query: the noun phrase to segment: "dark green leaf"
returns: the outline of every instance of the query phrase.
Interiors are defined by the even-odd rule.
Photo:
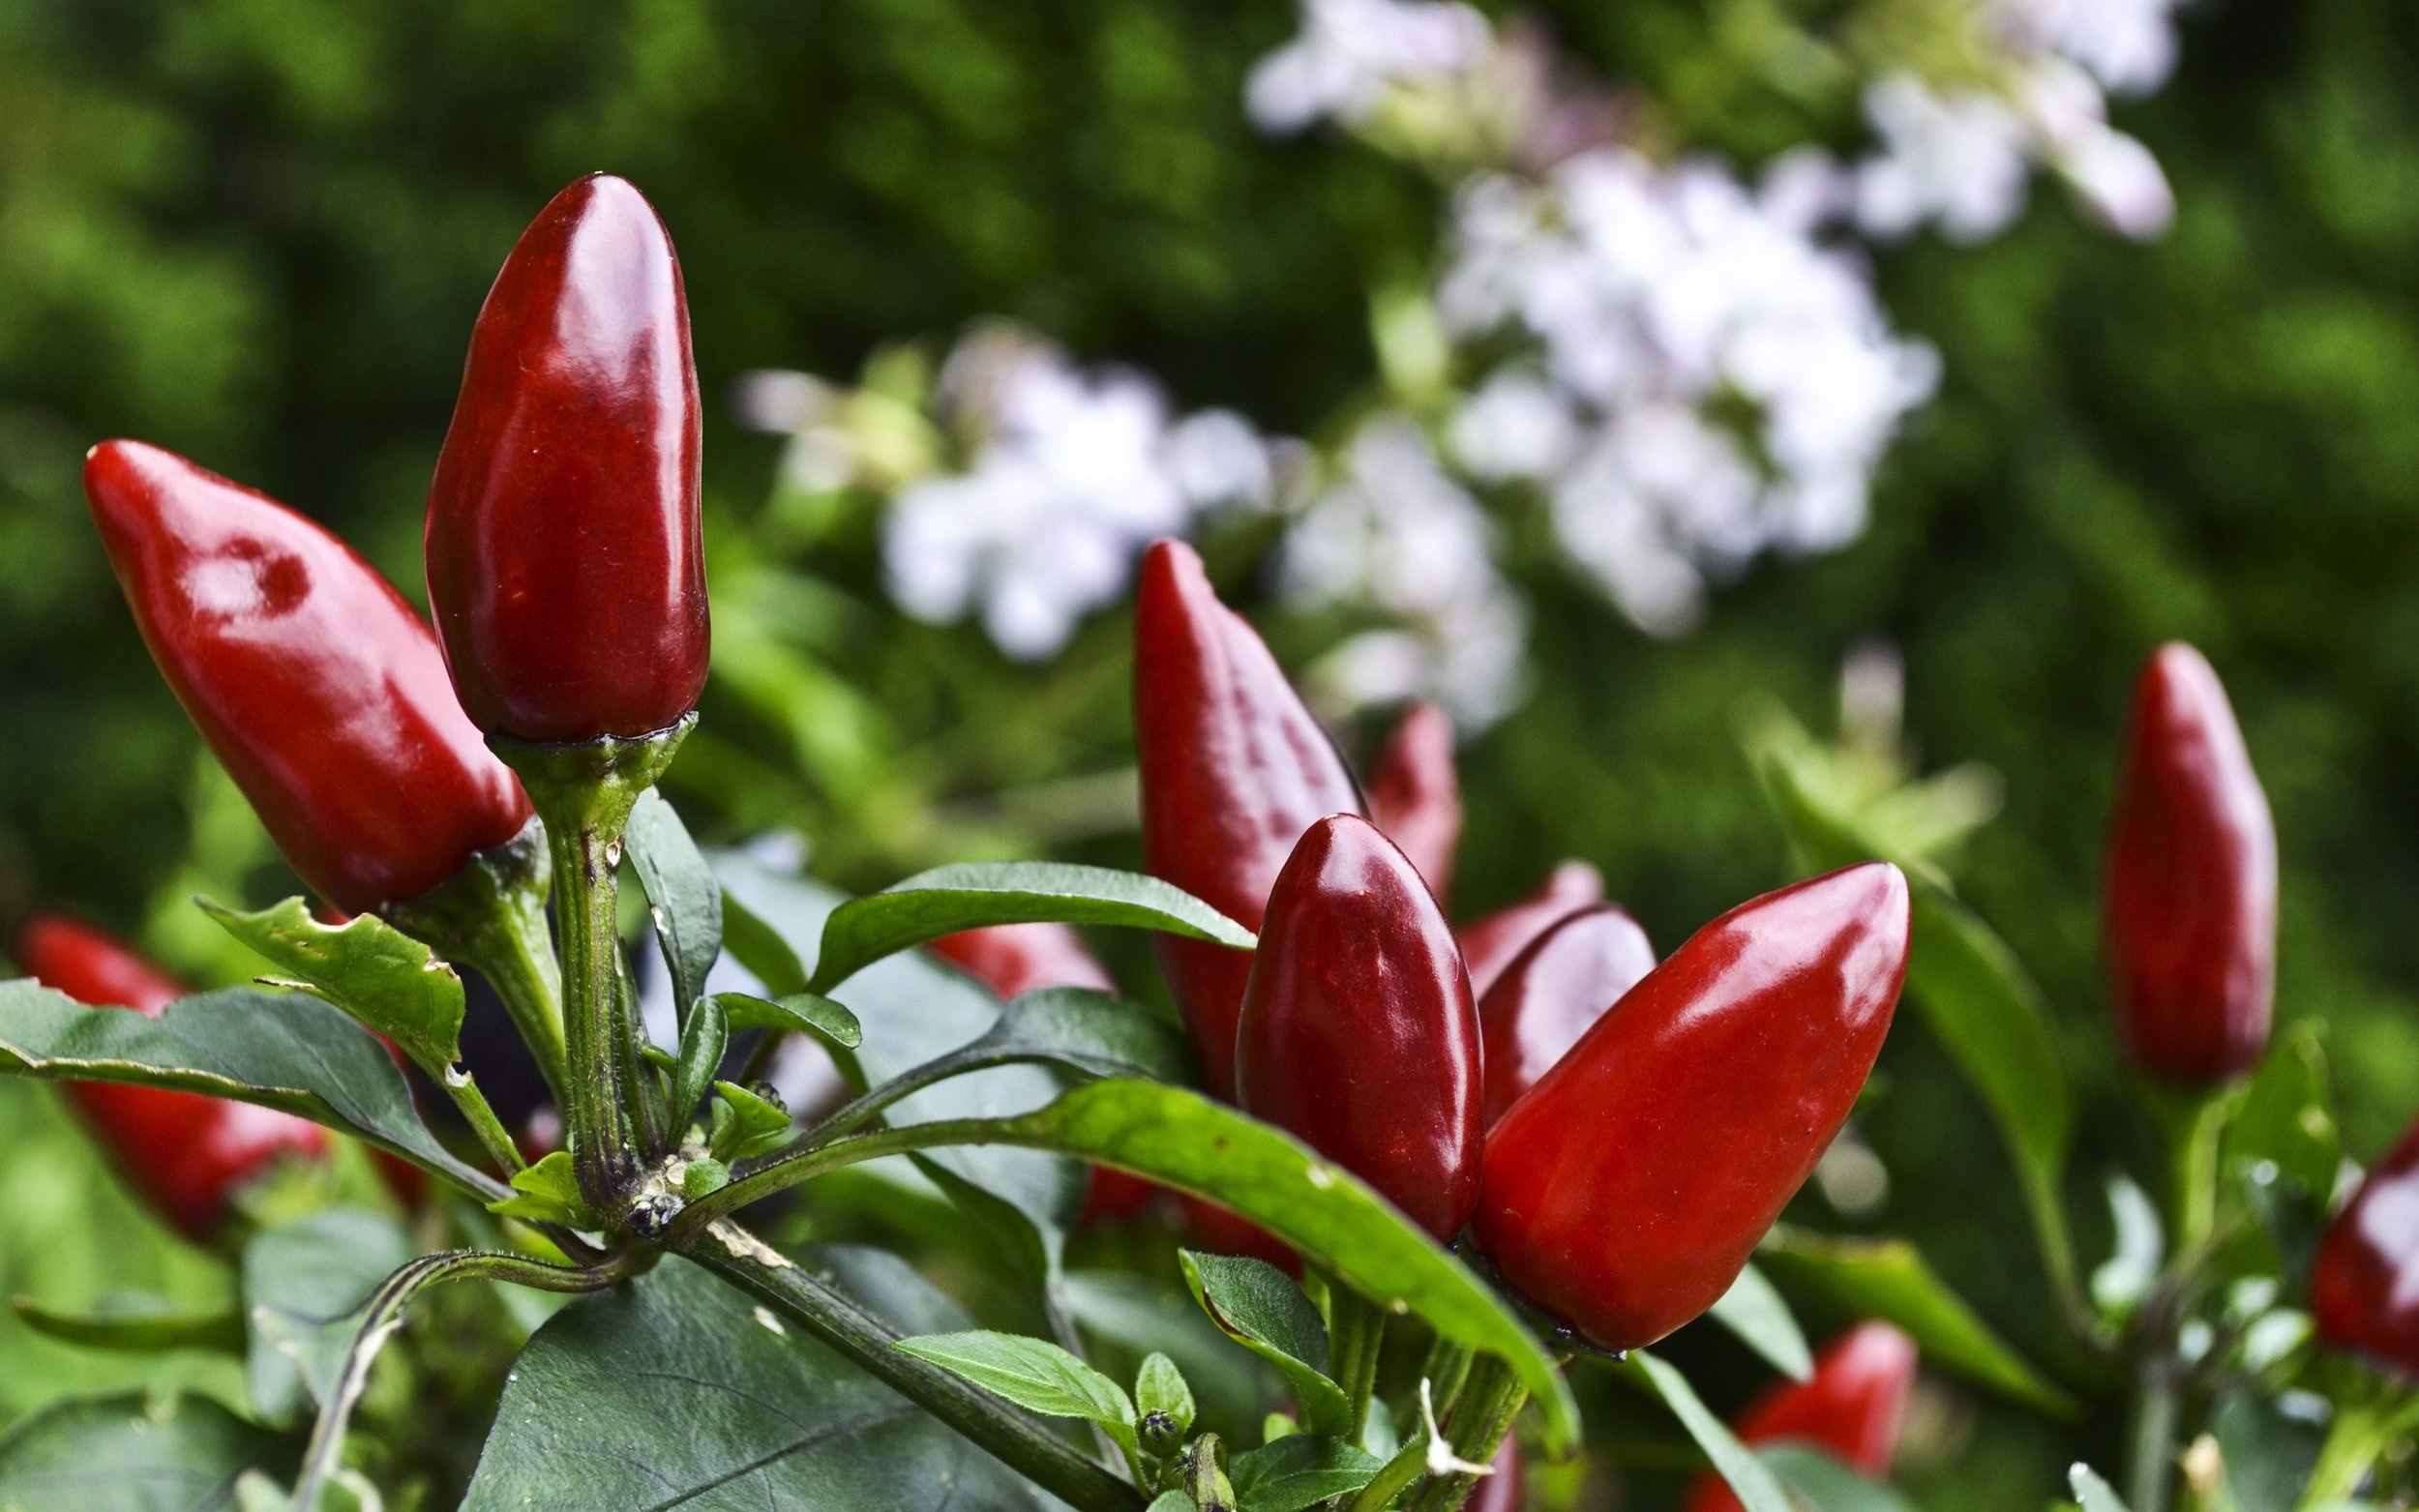
[[[1044,988],[1024,993],[1006,1004],[996,1026],[958,1053],[1014,1055],[1050,1061],[1093,1077],[1140,1076],[1180,1082],[1195,1081],[1197,1074],[1189,1040],[1181,1029],[1137,1002],[1094,990],[1076,988]]]
[[[673,1083],[672,1113],[675,1128],[685,1128],[718,1072],[728,1046],[730,1027],[721,994],[710,994],[697,999],[683,1026]]]
[[[2070,1479],[2073,1490],[2084,1512],[2130,1512],[2126,1505],[2105,1479],[2087,1466],[2076,1463],[2070,1469]]]
[[[1811,1378],[1813,1365],[1810,1349],[1793,1314],[1767,1278],[1751,1263],[1743,1269],[1727,1292],[1709,1311],[1709,1315],[1788,1378],[1802,1382]]]
[[[749,1088],[725,1081],[716,1081],[713,1085],[720,1095],[714,1120],[712,1145],[714,1155],[726,1161],[743,1160],[777,1146],[790,1136],[791,1120],[787,1111]]]
[[[2253,1395],[2232,1396],[2214,1413],[2211,1428],[2222,1453],[2226,1484],[2240,1512],[2295,1512],[2328,1432],[2323,1422],[2314,1422],[2309,1414],[2288,1413],[2274,1400]]]
[[[2268,1161],[2321,1215],[2329,1209],[2342,1160],[2340,1134],[2330,1106],[2326,1068],[2315,1026],[2306,1022],[2288,1030],[2261,1062],[2226,1130],[2225,1148],[2230,1167]]]
[[[35,1512],[214,1512],[231,1505],[236,1481],[247,1471],[279,1469],[290,1459],[282,1441],[203,1397],[180,1396],[153,1402],[131,1396],[61,1403],[29,1417],[0,1438],[0,1507]]]
[[[571,1304],[541,1329],[514,1368],[464,1503],[465,1512],[616,1512],[676,1504],[686,1512],[835,1512],[839,1509],[926,1509],[945,1501],[953,1512],[1033,1512],[1040,1499],[979,1450],[834,1354],[683,1260],[669,1258],[634,1284]],[[841,1283],[899,1327],[964,1326],[964,1317],[888,1256],[844,1267]],[[873,1293],[851,1284],[850,1270],[871,1270],[881,1278]]]
[[[250,1335],[247,1385],[255,1412],[278,1420],[327,1398],[354,1335],[351,1314],[390,1274],[412,1257],[411,1245],[399,1224],[381,1215],[354,1209],[326,1209],[258,1232],[246,1245],[242,1259],[242,1286]]]
[[[705,980],[723,948],[724,915],[722,894],[706,862],[670,803],[653,787],[641,794],[629,816],[624,844],[650,904],[650,916],[665,956],[684,1029],[690,1009],[703,993]]]
[[[1278,1368],[1314,1430],[1336,1438],[1350,1432],[1349,1396],[1329,1376],[1329,1343],[1325,1324],[1303,1291],[1283,1272],[1262,1260],[1186,1251],[1179,1252],[1186,1283],[1205,1312],[1223,1331]]]
[[[769,999],[742,993],[730,992],[713,994],[724,1007],[732,1030],[759,1029],[806,1030],[845,1050],[854,1050],[862,1043],[863,1030],[853,1012],[832,999],[812,993],[798,992]]]
[[[108,1293],[101,1297],[88,1312],[73,1314],[52,1310],[21,1295],[11,1299],[15,1316],[35,1332],[63,1342],[103,1350],[144,1353],[189,1349],[238,1353],[244,1351],[246,1335],[241,1313],[231,1308],[205,1309],[156,1295],[137,1293]]]
[[[1624,1365],[1673,1411],[1747,1512],[1796,1512],[1788,1495],[1765,1465],[1747,1449],[1704,1404],[1678,1370],[1644,1349],[1631,1351]]]
[[[1236,1349],[1188,1295],[1130,1272],[1080,1270],[1064,1273],[1059,1286],[1065,1309],[1082,1330],[1093,1359],[1119,1358],[1137,1363],[1144,1353],[1160,1350],[1176,1361],[1203,1411],[1230,1422],[1242,1422],[1260,1410],[1273,1389],[1273,1379],[1257,1355]]]
[[[515,1197],[488,1204],[488,1210],[500,1216],[520,1218],[527,1221],[559,1223],[576,1229],[592,1230],[598,1225],[578,1184],[570,1151],[555,1150],[515,1174],[510,1181]]]
[[[1357,1492],[1373,1478],[1384,1463],[1354,1445],[1307,1433],[1292,1435],[1233,1457],[1228,1471],[1243,1512],[1300,1512],[1329,1498]]]
[[[1180,1439],[1188,1433],[1196,1414],[1196,1406],[1188,1384],[1180,1369],[1167,1355],[1154,1351],[1147,1356],[1137,1374],[1134,1397],[1138,1420],[1153,1413],[1163,1414],[1171,1423],[1176,1437]]]
[[[1145,1512],[1198,1512],[1198,1504],[1186,1494],[1180,1491],[1169,1491],[1163,1493],[1150,1502]]]
[[[2024,1405],[2069,1418],[2077,1410],[2076,1401],[2019,1355],[1941,1280],[1916,1249],[1903,1240],[1832,1237],[1778,1225],[1758,1249],[1759,1262],[1782,1282],[1817,1294],[1844,1313],[1892,1322],[1912,1336],[1927,1362]]]
[[[320,923],[297,896],[257,913],[238,913],[202,897],[195,904],[233,936],[274,964],[285,975],[273,979],[274,985],[310,991],[388,1039],[433,1076],[458,1059],[465,998],[459,975],[428,947],[373,914],[358,915],[337,928]]]
[[[1829,1453],[1806,1444],[1786,1440],[1755,1449],[1756,1456],[1814,1512],[1918,1512],[1912,1503],[1892,1488],[1863,1475]]]
[[[877,960],[943,935],[988,925],[1034,921],[1120,926],[1152,930],[1248,950],[1257,943],[1251,933],[1181,890],[1150,876],[1094,867],[1036,862],[1000,862],[946,866],[915,875],[882,892],[849,902],[834,911],[825,927],[811,986],[826,992]]]
[[[939,1366],[1022,1407],[1044,1415],[1092,1421],[1117,1430],[1128,1430],[1136,1414],[1133,1404],[1120,1385],[1055,1343],[1020,1335],[985,1330],[971,1330],[905,1339],[893,1348]]]
[[[489,1199],[505,1195],[500,1184],[453,1158],[421,1124],[403,1075],[377,1040],[340,1011],[307,994],[231,989],[178,1000],[157,1019],[122,1010],[94,1010],[27,980],[0,983],[0,1073],[22,1073],[45,1080],[87,1080],[172,1087],[275,1108],[362,1138]]]

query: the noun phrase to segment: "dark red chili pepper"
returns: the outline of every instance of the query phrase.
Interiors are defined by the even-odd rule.
[[[1295,847],[1271,892],[1239,1022],[1236,1056],[1238,1102],[1245,1112],[1287,1130],[1363,1179],[1440,1239],[1457,1234],[1477,1202],[1482,1130],[1478,1024],[1452,933],[1411,861],[1365,819],[1338,815],[1314,823]]]
[[[1846,1119],[1881,1048],[1903,982],[1909,936],[1908,888],[1895,866],[1868,862],[1753,900],[1708,924],[1646,977],[1489,1130],[1475,1233],[1504,1278],[1601,1347],[1618,1349],[1651,1345],[1717,1301]]]
[[[650,204],[625,180],[598,173],[562,190],[522,236],[496,278],[473,329],[463,385],[431,490],[425,541],[430,599],[461,701],[482,730],[530,742],[567,742],[649,733],[672,726],[694,707],[706,676],[709,633],[699,506],[700,406],[681,276],[669,236]]]
[[[1258,928],[1278,872],[1304,830],[1329,814],[1362,812],[1359,791],[1331,742],[1299,700],[1256,633],[1217,600],[1191,547],[1162,540],[1143,558],[1136,603],[1134,696],[1145,859],[1148,871],[1201,899],[1247,928]],[[1236,1021],[1253,957],[1246,952],[1161,935],[1155,942],[1165,974],[1196,1042],[1210,1091],[1233,1097]]]
[[[2413,1375],[2419,1375],[2419,1235],[2413,1232],[2409,1215],[2419,1209],[2419,1124],[2414,1124],[2383,1160],[2371,1170],[2345,1207],[2333,1220],[2319,1244],[2311,1274],[2311,1309],[2318,1339],[2362,1353]]]
[[[301,878],[341,909],[355,913],[416,898],[453,877],[473,852],[511,841],[532,813],[517,780],[486,747],[457,701],[433,637],[398,592],[334,535],[278,503],[154,446],[110,440],[89,454],[83,477],[94,519],[143,637],[166,681]]]
[[[1369,814],[1380,829],[1414,862],[1441,905],[1448,902],[1463,816],[1450,720],[1437,704],[1419,701],[1407,710],[1378,757],[1368,785]]]
[[[2135,1064],[2157,1076],[2187,1084],[2215,1084],[2249,1070],[2263,1050],[2270,1023],[2277,910],[2277,854],[2272,816],[2222,684],[2204,658],[2189,645],[2172,641],[2153,653],[2137,683],[2108,852],[2105,919],[2112,1002],[2121,1038]]]
[[[122,1083],[70,1082],[64,1086],[119,1169],[176,1229],[196,1241],[207,1239],[239,1191],[282,1158],[322,1159],[328,1150],[325,1132],[315,1124],[271,1109],[186,1092]],[[63,917],[45,915],[28,920],[17,938],[18,964],[45,986],[98,1009],[136,1011],[154,1017],[182,993],[179,985],[103,932]]]
[[[1785,1439],[1802,1441],[1825,1450],[1867,1477],[1886,1477],[1896,1455],[1917,1372],[1917,1349],[1911,1338],[1888,1323],[1869,1321],[1851,1329],[1823,1353],[1809,1380],[1782,1383],[1752,1404],[1734,1425],[1738,1438],[1751,1445]],[[1723,1483],[1711,1475],[1701,1478],[1685,1512],[1741,1512],[1741,1505]]]
[[[1478,1005],[1483,1049],[1485,1116],[1490,1125],[1555,1064],[1618,999],[1656,966],[1656,956],[1643,929],[1621,907],[1601,905],[1572,912],[1552,926],[1507,967]]]
[[[1574,911],[1602,902],[1604,881],[1596,868],[1582,861],[1565,861],[1554,870],[1533,894],[1517,903],[1463,925],[1457,933],[1474,992],[1483,998],[1506,967],[1547,929]]]
[[[1463,1512],[1524,1512],[1528,1504],[1525,1493],[1523,1467],[1516,1438],[1507,1436],[1492,1463],[1494,1473],[1478,1479],[1464,1505]]]

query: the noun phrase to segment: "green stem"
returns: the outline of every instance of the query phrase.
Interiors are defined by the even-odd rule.
[[[817,1280],[734,1224],[715,1223],[688,1252],[690,1258],[798,1324],[846,1358],[904,1395],[996,1458],[1081,1512],[1138,1512],[1144,1500],[1132,1486],[997,1397],[954,1375],[893,1349],[901,1335],[848,1296]]]
[[[1423,1432],[1413,1434],[1405,1444],[1361,1490],[1349,1504],[1348,1512],[1387,1512],[1395,1505],[1397,1499],[1425,1470],[1425,1436]]]
[[[1474,1466],[1489,1467],[1529,1393],[1506,1362],[1490,1355],[1478,1360],[1445,1429],[1454,1457]],[[1457,1470],[1426,1477],[1402,1505],[1410,1512],[1457,1512],[1480,1479],[1478,1472]]]
[[[2128,1441],[2127,1497],[2130,1512],[2166,1512],[2175,1468],[2175,1437],[2180,1409],[2180,1381],[2174,1365],[2157,1346],[2138,1363]]]
[[[566,1082],[560,979],[544,913],[552,871],[547,834],[535,818],[509,843],[476,853],[459,875],[423,897],[378,910],[400,929],[433,945],[446,959],[472,966],[494,988],[559,1104],[563,1100]]]
[[[508,1178],[525,1169],[525,1163],[519,1149],[467,1071],[457,1072],[456,1068],[439,1068],[433,1077],[462,1113],[488,1155]]]
[[[1441,1421],[1449,1417],[1472,1370],[1476,1355],[1471,1349],[1440,1335],[1434,1340],[1420,1374],[1430,1384],[1432,1407]]]
[[[1349,1431],[1345,1438],[1357,1444],[1360,1441],[1373,1391],[1389,1317],[1384,1310],[1359,1295],[1336,1276],[1324,1275],[1332,1379],[1344,1388],[1349,1401]]]
[[[2394,1436],[2386,1414],[2380,1413],[2371,1402],[2353,1399],[2341,1402],[2297,1507],[2302,1512],[2324,1507],[2353,1496]]]

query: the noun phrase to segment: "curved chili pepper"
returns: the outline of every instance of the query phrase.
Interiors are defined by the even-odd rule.
[[[2125,769],[2119,787],[2108,851],[2105,920],[2112,1001],[2119,1033],[2135,1064],[2162,1078],[2188,1084],[2215,1084],[2249,1070],[2263,1050],[2270,1023],[2277,911],[2277,853],[2272,815],[2223,687],[2204,657],[2189,645],[2171,641],[2153,654],[2136,683]]]
[[[1736,907],[1700,930],[1642,981],[1488,1131],[1475,1233],[1506,1280],[1600,1347],[1619,1350],[1652,1344],[1717,1301],[1846,1119],[1882,1046],[1903,983],[1909,937],[1908,887],[1896,866],[1871,862],[1794,885]]]
[[[1734,1425],[1738,1438],[1750,1446],[1787,1438],[1822,1448],[1867,1477],[1886,1477],[1896,1453],[1917,1372],[1917,1349],[1911,1338],[1888,1323],[1869,1320],[1850,1330],[1824,1352],[1808,1381],[1781,1383],[1752,1404]],[[1717,1477],[1702,1476],[1684,1512],[1741,1512],[1741,1504]]]
[[[1572,860],[1558,865],[1534,893],[1519,902],[1463,925],[1457,933],[1474,992],[1483,998],[1507,966],[1553,924],[1580,909],[1602,902],[1604,882],[1599,872],[1588,863]]]
[[[1256,632],[1217,600],[1191,547],[1161,540],[1143,558],[1136,601],[1134,699],[1146,868],[1246,927],[1257,929],[1276,875],[1303,832],[1328,814],[1362,812],[1360,797],[1332,743],[1299,700]],[[1210,1091],[1231,1100],[1234,1088],[1235,1025],[1253,956],[1228,947],[1160,935],[1154,941],[1163,969],[1195,1041]]]
[[[2348,1203],[2331,1222],[2317,1249],[2311,1274],[2311,1309],[2317,1337],[2330,1344],[2368,1355],[2409,1374],[2419,1375],[2419,1242],[2414,1242],[2409,1214],[2419,1210],[2419,1123],[2414,1124],[2385,1158],[2370,1171]]]
[[[1340,815],[1321,820],[1303,835],[1273,885],[1240,1012],[1236,1050],[1238,1103],[1245,1112],[1289,1131],[1368,1183],[1438,1238],[1450,1238],[1466,1224],[1477,1199],[1482,1128],[1478,1023],[1450,930],[1411,861],[1365,819]]]
[[[1450,719],[1440,706],[1423,700],[1409,707],[1379,756],[1368,785],[1369,812],[1374,822],[1414,862],[1441,905],[1448,902],[1463,816]]]
[[[473,330],[460,396],[431,489],[425,538],[429,594],[454,681],[472,722],[487,732],[536,743],[650,734],[673,725],[694,707],[706,676],[709,631],[699,504],[700,406],[681,276],[668,233],[648,202],[625,180],[598,173],[562,190],[523,233],[496,277]]]
[[[117,439],[93,449],[83,478],[97,528],[145,640],[165,680],[302,880],[341,909],[356,913],[417,898],[452,878],[474,852],[510,842],[532,815],[517,778],[489,751],[459,706],[432,634],[395,589],[333,534],[274,501],[153,446]]]
[[[1644,931],[1624,909],[1607,904],[1579,910],[1554,924],[1506,968],[1478,1005],[1483,1052],[1485,1117],[1490,1125],[1558,1061],[1619,998],[1656,967],[1656,956]]]
[[[324,1159],[328,1138],[319,1126],[282,1112],[194,1093],[124,1083],[71,1082],[63,1085],[121,1171],[179,1231],[199,1242],[209,1237],[237,1193],[282,1158]],[[19,964],[44,985],[97,1009],[134,1010],[154,1018],[182,992],[179,985],[102,931],[57,915],[38,915],[24,924],[15,947]]]

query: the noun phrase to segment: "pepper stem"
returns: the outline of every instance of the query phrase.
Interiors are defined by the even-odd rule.
[[[560,978],[544,914],[551,879],[548,834],[535,818],[506,844],[474,853],[461,873],[426,895],[377,910],[389,923],[434,947],[445,958],[472,966],[493,987],[558,1103],[565,1099],[565,1047]]]
[[[638,797],[658,779],[696,722],[694,712],[665,730],[633,738],[610,737],[574,744],[524,743],[493,736],[489,744],[522,778],[547,832],[552,857],[554,901],[561,952],[567,1076],[565,1116],[582,1195],[611,1223],[618,1224],[665,1141],[656,1123],[633,1013],[624,992],[617,920],[617,874],[625,826]]]
[[[1349,1398],[1348,1441],[1359,1443],[1373,1394],[1382,1347],[1389,1319],[1385,1311],[1359,1295],[1335,1275],[1321,1271],[1332,1375]]]
[[[1443,1425],[1450,1458],[1462,1462],[1464,1468],[1430,1470],[1401,1505],[1409,1512],[1458,1512],[1493,1460],[1529,1394],[1515,1373],[1501,1359],[1487,1354],[1475,1362],[1456,1405]],[[1428,1464],[1441,1465],[1444,1455],[1431,1457]]]

